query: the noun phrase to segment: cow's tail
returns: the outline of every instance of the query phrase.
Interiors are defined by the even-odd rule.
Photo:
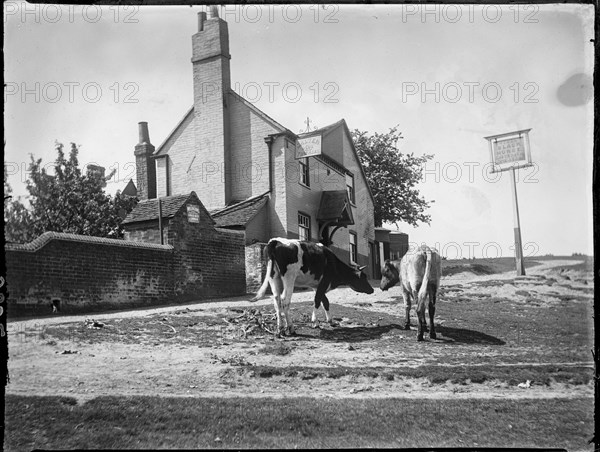
[[[255,302],[259,300],[265,296],[269,281],[274,275],[272,274],[275,272],[279,273],[279,269],[275,260],[274,257],[271,246],[271,241],[267,246],[265,250],[265,255],[267,262],[267,267],[265,277],[263,282],[261,286],[253,298],[248,301]]]
[[[430,278],[432,259],[432,253],[430,248],[426,248],[426,264],[423,277],[422,283],[418,293],[418,304],[421,304],[425,298],[427,294],[427,290]]]

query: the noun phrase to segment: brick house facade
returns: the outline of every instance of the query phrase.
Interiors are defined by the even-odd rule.
[[[147,123],[139,123],[140,139],[135,148],[138,197],[142,200],[188,194],[194,190],[214,220],[216,227],[242,231],[247,246],[257,242],[265,242],[272,237],[304,238],[328,244],[342,260],[368,266],[367,274],[373,278],[376,251],[372,195],[356,152],[347,124],[343,119],[326,127],[303,134],[295,134],[231,90],[228,24],[218,16],[217,7],[211,7],[208,13],[198,13],[198,32],[192,36],[193,105],[157,149],[150,142]],[[307,152],[306,142],[313,142]]]

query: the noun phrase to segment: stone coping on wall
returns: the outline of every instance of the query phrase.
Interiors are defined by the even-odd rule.
[[[51,241],[56,240],[75,242],[81,242],[91,244],[105,245],[143,249],[173,250],[173,246],[169,245],[163,245],[152,243],[114,239],[67,233],[51,232],[45,232],[31,242],[25,244],[9,243],[5,243],[5,250],[26,251],[34,252],[39,250]]]
[[[241,236],[245,235],[245,231],[243,231],[219,227],[215,227],[215,229],[217,232],[235,235],[239,235]]]

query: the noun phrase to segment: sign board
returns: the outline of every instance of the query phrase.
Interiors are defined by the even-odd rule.
[[[195,205],[192,205],[188,204],[187,207],[187,212],[188,222],[193,223],[199,223],[200,215],[200,210],[199,206]]]
[[[304,158],[311,156],[320,155],[322,152],[322,136],[320,134],[302,138],[298,138],[296,145],[296,159]]]
[[[513,132],[492,136],[484,138],[489,142],[490,155],[492,166],[492,173],[513,169],[532,166],[528,132],[532,129],[526,129]]]

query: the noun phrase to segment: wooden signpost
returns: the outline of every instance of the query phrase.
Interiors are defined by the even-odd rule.
[[[505,171],[510,171],[513,200],[514,233],[515,247],[515,255],[517,276],[521,276],[525,275],[525,268],[523,258],[522,244],[516,182],[515,169],[528,167],[532,166],[529,139],[529,131],[533,129],[525,129],[512,132],[486,137],[484,138],[488,141],[492,166],[490,173]]]

